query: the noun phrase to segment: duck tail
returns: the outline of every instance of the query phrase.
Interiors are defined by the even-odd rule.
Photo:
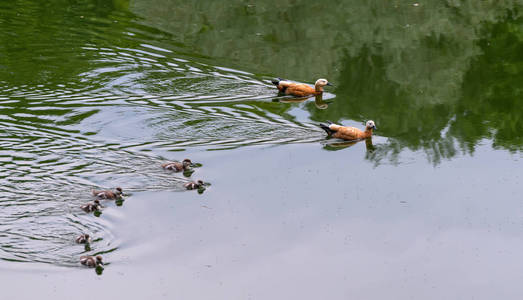
[[[319,125],[322,129],[326,131],[328,135],[332,135],[335,131],[334,131],[331,129],[330,129],[329,125],[324,124],[320,123]],[[328,121],[330,125],[331,123],[332,125],[332,122]]]
[[[284,79],[278,77],[278,78],[271,80],[271,81],[274,85],[278,86],[280,81],[283,81]]]

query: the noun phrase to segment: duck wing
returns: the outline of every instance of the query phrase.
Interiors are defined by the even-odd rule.
[[[306,84],[298,84],[294,83],[289,85],[288,86],[285,91],[285,94],[290,95],[301,97],[303,97],[315,94],[315,89],[312,87]]]

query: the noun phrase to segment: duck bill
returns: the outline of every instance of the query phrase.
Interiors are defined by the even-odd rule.
[[[328,82],[327,85],[330,86],[334,86],[332,83]]]

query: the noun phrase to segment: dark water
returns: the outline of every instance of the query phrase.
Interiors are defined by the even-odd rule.
[[[95,287],[99,297],[214,299],[465,299],[520,298],[519,279],[523,249],[522,155],[523,141],[523,2],[445,1],[409,2],[405,1],[283,2],[151,1],[113,1],[0,1],[0,277],[7,287],[2,292],[12,300],[43,296],[91,298],[92,293],[77,293]],[[335,84],[319,99],[297,100],[278,96],[269,80],[275,76],[310,83],[323,76]],[[328,138],[316,124],[329,120],[360,128],[371,118],[379,128],[371,142],[348,143]],[[107,200],[99,217],[82,212],[78,207],[91,199],[90,189],[121,186],[128,195],[121,206]],[[162,171],[160,163],[187,157],[202,164],[190,177]],[[79,266],[78,257],[86,254],[102,254],[107,264],[100,276]],[[203,194],[182,189],[186,181],[200,178],[211,184]],[[95,237],[90,250],[74,243],[74,237],[83,231]]]

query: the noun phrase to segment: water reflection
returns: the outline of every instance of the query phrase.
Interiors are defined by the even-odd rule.
[[[306,97],[301,97],[283,96],[285,97],[281,97],[273,99],[273,102],[290,103],[301,103],[313,97],[310,96]],[[314,103],[317,109],[327,109],[328,107],[328,102],[323,100],[323,94],[319,94],[314,96],[315,100]]]
[[[512,150],[522,150],[523,125],[519,119],[523,108],[520,102],[522,69],[520,65],[523,42],[521,30],[523,21],[521,1],[515,0],[496,3],[470,1],[454,2],[428,1],[415,6],[410,2],[374,2],[352,0],[341,6],[334,3],[308,3],[284,5],[273,1],[254,4],[245,3],[197,5],[193,3],[181,6],[166,0],[154,0],[153,5],[148,1],[134,1],[130,7],[132,11],[145,18],[144,22],[172,34],[176,40],[185,41],[201,53],[257,73],[275,74],[301,81],[314,76],[332,78],[339,83],[335,91],[338,100],[328,109],[322,112],[313,106],[305,106],[314,122],[329,119],[335,121],[372,119],[383,125],[382,135],[392,138],[388,146],[390,159],[394,161],[395,151],[403,149],[424,150],[432,163],[436,164],[462,151],[472,153],[475,147],[483,138],[494,139],[494,147]],[[198,14],[186,13],[190,9]]]
[[[376,150],[376,148],[373,144],[372,139],[372,137],[362,140],[358,140],[346,141],[338,139],[331,139],[325,142],[324,143],[324,149],[327,150],[341,150],[355,145],[360,142],[365,142],[365,147],[367,152],[370,154]],[[366,156],[367,159],[370,156]]]

